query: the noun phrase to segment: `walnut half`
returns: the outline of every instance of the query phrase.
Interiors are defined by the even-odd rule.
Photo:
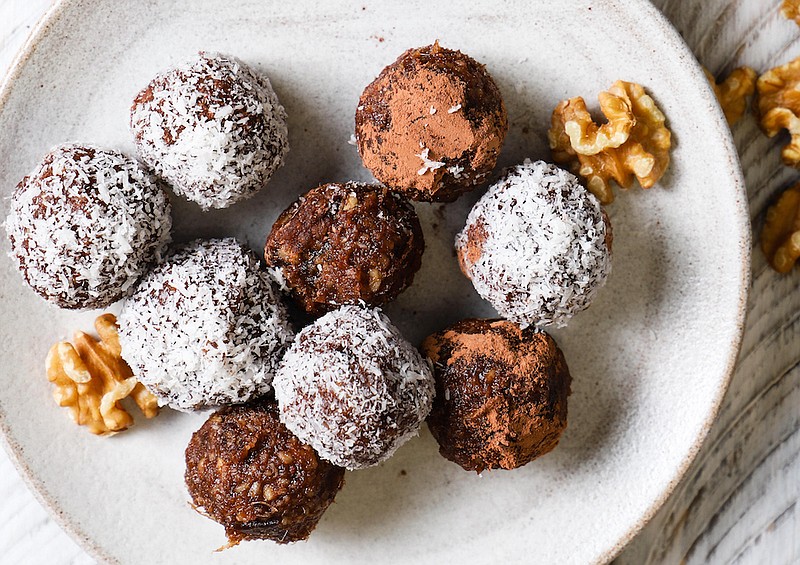
[[[157,399],[135,379],[129,366],[122,358],[114,314],[103,314],[96,319],[95,325],[100,341],[80,331],[75,333],[73,339],[74,345],[67,342],[59,342],[52,346],[46,358],[46,367],[48,379],[55,384],[53,395],[58,405],[69,408],[72,419],[79,425],[86,425],[90,432],[99,435],[111,435],[129,427],[134,422],[129,413],[117,403],[130,395],[146,417],[151,418],[158,414]]]
[[[757,74],[753,69],[748,67],[741,67],[732,71],[724,81],[718,83],[715,78],[707,69],[703,68],[707,78],[723,111],[729,126],[734,125],[742,116],[746,109],[747,97],[754,93]]]
[[[782,157],[784,164],[800,169],[800,89],[800,57],[784,65],[771,69],[759,77],[757,84],[758,99],[757,108],[761,128],[769,137],[773,137],[783,129],[787,129],[791,136],[791,142],[782,149]]]
[[[661,178],[669,163],[669,150],[671,146],[671,134],[665,125],[665,116],[641,85],[617,80],[608,91],[599,94],[600,105],[608,123],[598,127],[591,118],[581,96],[558,103],[553,113],[548,138],[554,161],[569,167],[571,171],[584,179],[589,190],[605,205],[615,200],[611,185],[612,180],[624,188],[630,188],[635,177],[643,188],[650,188]]]
[[[788,273],[800,257],[800,183],[797,183],[783,192],[775,204],[768,209],[764,227],[761,234],[761,247],[772,267],[780,273]]]
[[[799,25],[800,25],[800,0],[783,0],[781,8],[781,14],[786,18],[793,21]]]

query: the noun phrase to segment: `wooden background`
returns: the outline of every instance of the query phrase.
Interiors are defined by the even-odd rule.
[[[715,425],[687,475],[658,514],[616,560],[621,564],[668,563],[734,563],[781,564],[800,563],[800,397],[800,266],[787,276],[776,275],[767,265],[759,249],[753,250],[753,278],[745,336],[737,369]],[[760,72],[800,56],[800,27],[779,15],[780,0],[653,0],[684,36],[700,61],[719,77],[745,63]],[[53,522],[24,485],[5,453],[0,451],[0,563],[44,563],[56,565],[90,563],[91,559]],[[800,180],[800,173],[780,164],[780,148],[789,137],[770,139],[761,134],[752,115],[747,115],[733,129],[747,184],[756,247],[766,207],[784,187]],[[0,0],[0,76],[4,73],[35,22],[49,5],[51,0]]]

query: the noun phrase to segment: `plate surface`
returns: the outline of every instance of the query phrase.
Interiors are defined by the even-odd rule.
[[[592,307],[555,334],[574,375],[568,429],[556,451],[517,471],[469,474],[440,457],[427,429],[382,466],[347,474],[345,487],[308,542],[287,546],[255,541],[214,555],[225,541],[222,528],[192,511],[183,483],[183,448],[205,416],[167,412],[112,439],[96,438],[72,425],[52,401],[42,362],[51,343],[89,327],[96,312],[72,313],[52,309],[26,288],[7,257],[8,242],[0,237],[0,379],[0,426],[10,451],[30,485],[64,527],[98,559],[128,563],[356,563],[531,562],[579,563],[609,559],[630,539],[669,494],[704,438],[728,381],[740,340],[748,275],[750,232],[740,171],[728,130],[696,63],[675,32],[647,1],[475,1],[467,9],[421,2],[283,2],[239,0],[224,3],[158,0],[130,3],[65,0],[48,12],[0,93],[0,216],[5,217],[11,190],[53,144],[80,139],[134,153],[126,118],[132,96],[156,73],[201,49],[235,54],[269,76],[289,115],[291,154],[268,188],[246,203],[205,214],[189,203],[175,202],[175,239],[235,235],[259,252],[273,219],[299,194],[324,181],[370,180],[349,140],[357,98],[365,85],[406,48],[440,41],[444,46],[460,49],[486,64],[505,97],[511,125],[500,165],[509,166],[527,157],[548,159],[546,135],[551,109],[563,98],[582,94],[592,106],[598,92],[619,78],[643,83],[665,112],[675,140],[672,166],[657,188],[625,192],[608,208],[614,227],[614,272]],[[418,205],[428,247],[416,283],[386,310],[412,342],[462,317],[495,315],[458,271],[451,242],[481,190],[450,205]]]

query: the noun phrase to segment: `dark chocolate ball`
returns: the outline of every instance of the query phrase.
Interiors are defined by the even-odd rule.
[[[280,543],[287,543],[307,539],[343,485],[344,470],[320,459],[313,449],[299,440],[280,423],[277,408],[273,401],[265,399],[248,404],[224,408],[214,413],[192,437],[186,451],[186,484],[195,505],[224,526],[231,545],[235,545],[242,540],[267,539]]]
[[[355,304],[361,301],[371,305],[382,305],[392,300],[412,283],[415,273],[419,270],[424,249],[423,233],[415,210],[407,200],[379,185],[348,183],[344,184],[326,184],[309,191],[282,213],[275,223],[265,245],[265,258],[276,279],[284,283],[298,303],[309,313],[320,314],[345,304]]]

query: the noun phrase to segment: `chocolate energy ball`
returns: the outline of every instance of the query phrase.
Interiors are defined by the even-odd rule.
[[[415,273],[419,270],[424,249],[423,233],[414,208],[403,198],[378,185],[349,183],[345,184],[325,184],[308,192],[283,212],[274,225],[265,245],[265,258],[277,280],[283,282],[297,301],[308,313],[321,314],[343,304],[353,304],[361,301],[373,305],[382,305],[392,300],[412,283]]]
[[[364,164],[380,182],[416,200],[449,202],[486,180],[495,165],[508,128],[506,110],[499,90],[484,66],[461,52],[443,48],[438,43],[407,51],[385,69],[363,92],[355,116],[355,135],[358,149]]]
[[[307,539],[343,485],[345,470],[320,459],[312,447],[303,443],[280,423],[276,404],[268,399],[249,404],[223,408],[212,415],[192,437],[186,450],[186,485],[195,505],[213,519],[223,525],[231,546],[243,540],[268,539],[283,544]]]
[[[199,240],[173,248],[169,256],[143,279],[132,296],[125,303],[118,320],[120,341],[124,355],[137,377],[158,399],[159,404],[186,411],[211,406],[244,402],[267,393],[279,360],[293,337],[286,313],[266,272],[262,270],[256,256],[233,238],[217,240]]]
[[[198,57],[157,76],[136,97],[131,108],[130,124],[140,158],[171,186],[177,194],[197,203],[204,209],[227,207],[240,200],[250,197],[265,185],[282,163],[288,149],[286,115],[268,79],[234,57],[201,52]]]
[[[589,307],[597,292],[604,285],[611,268],[610,254],[611,230],[609,221],[596,198],[571,174],[553,165],[526,160],[524,164],[511,168],[502,179],[493,185],[475,205],[468,216],[465,227],[456,237],[455,244],[462,271],[472,282],[479,295],[490,302],[502,317],[518,323],[524,328],[530,325],[540,328],[552,325],[562,328],[573,315]]]
[[[422,346],[423,353],[433,362],[436,384],[436,397],[428,422],[429,429],[439,444],[441,455],[468,470],[480,472],[486,469],[513,469],[524,465],[555,448],[567,424],[567,400],[570,393],[571,378],[562,352],[548,334],[502,320],[466,319],[426,338]]]
[[[10,254],[30,287],[43,298],[59,307],[71,309],[102,308],[129,294],[142,275],[161,255],[170,240],[171,219],[169,202],[163,190],[156,185],[155,180],[133,160],[115,151],[79,144],[65,144],[51,150],[31,174],[23,179],[12,194],[9,213],[5,225],[11,248]]]
[[[391,456],[398,447],[414,436],[430,411],[434,393],[433,375],[427,363],[378,309],[348,305],[328,313],[301,331],[285,356],[274,379],[275,395],[280,407],[281,421],[303,441],[313,446],[323,459],[351,470],[375,465]]]

